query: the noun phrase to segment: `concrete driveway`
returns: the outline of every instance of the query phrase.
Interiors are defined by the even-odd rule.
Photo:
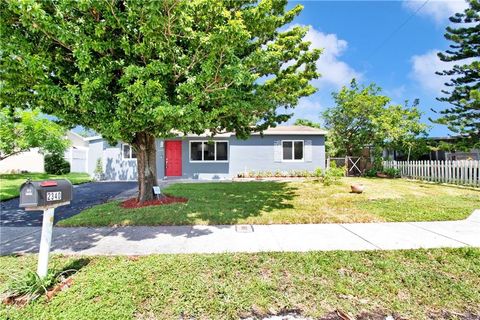
[[[92,182],[74,186],[73,200],[70,205],[60,207],[55,210],[55,223],[60,220],[68,218],[79,213],[85,209],[105,202],[114,198],[123,197],[127,198],[136,195],[137,182]],[[42,211],[30,211],[26,212],[18,207],[19,201],[18,197],[0,203],[0,227],[30,227],[41,226],[42,222]]]

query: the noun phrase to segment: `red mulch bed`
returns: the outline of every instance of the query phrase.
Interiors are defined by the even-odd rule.
[[[121,207],[128,209],[133,208],[137,208],[149,206],[154,206],[170,204],[175,203],[184,203],[188,201],[188,199],[181,197],[177,197],[165,195],[164,195],[159,199],[158,199],[142,202],[144,203],[139,203],[136,198],[132,198],[124,201],[121,203]]]

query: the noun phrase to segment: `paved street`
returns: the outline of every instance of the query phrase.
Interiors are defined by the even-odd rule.
[[[133,227],[73,228],[54,228],[54,237],[51,250],[56,253],[88,255],[137,255],[171,253],[202,253],[283,251],[352,250],[380,250],[480,246],[480,210],[476,210],[468,219],[459,221],[396,223],[321,224],[285,225],[221,226],[179,226]],[[40,227],[2,227],[0,235],[0,254],[37,252],[40,235]]]
[[[60,207],[55,210],[55,222],[72,216],[79,213],[83,210],[92,206],[103,203],[115,197],[121,196],[123,194],[127,196],[135,194],[137,182],[92,182],[76,185],[74,187],[73,200],[70,205]],[[0,203],[0,227],[26,227],[41,226],[42,218],[42,211],[25,211],[18,207],[19,203],[19,198],[15,198]]]

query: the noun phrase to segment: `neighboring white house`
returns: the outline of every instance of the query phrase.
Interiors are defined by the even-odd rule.
[[[31,150],[12,156],[0,161],[0,173],[15,173],[24,171],[33,172],[44,172],[44,154],[37,148],[32,148]],[[65,151],[65,158],[71,165],[71,172],[88,172],[88,151],[89,143],[81,136],[71,131],[67,132],[67,138],[71,141],[71,146]]]

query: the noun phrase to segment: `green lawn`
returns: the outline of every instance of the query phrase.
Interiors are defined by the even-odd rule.
[[[19,196],[19,191],[20,185],[24,182],[29,178],[33,180],[58,179],[66,179],[70,180],[73,184],[77,184],[87,182],[91,180],[88,174],[84,173],[71,173],[64,175],[52,175],[44,173],[27,173],[25,174],[0,174],[0,200],[5,200]]]
[[[189,202],[168,205],[133,209],[124,209],[119,206],[119,202],[111,202],[90,208],[71,218],[59,222],[59,226],[149,225],[232,224],[242,223],[255,224],[298,223],[338,223],[388,221],[423,221],[464,219],[475,209],[480,207],[480,190],[475,190],[449,186],[408,181],[400,179],[387,179],[345,178],[340,185],[325,186],[316,181],[292,182],[242,182],[174,184],[165,189],[165,193],[188,198]],[[350,184],[361,181],[365,186],[365,192],[359,195],[350,193]]]
[[[42,298],[24,308],[0,305],[0,318],[5,319],[236,319],[247,316],[273,314],[288,310],[296,310],[304,316],[321,317],[337,309],[357,315],[361,312],[386,315],[392,314],[397,318],[419,320],[452,313],[480,315],[480,248],[466,248],[462,249],[448,249],[370,252],[340,252],[185,255],[154,255],[138,257],[65,257],[53,255],[52,263],[58,270],[71,268],[71,265],[86,264],[74,277],[72,286],[47,303]],[[36,256],[28,255],[17,257],[0,257],[0,283],[6,283],[12,277],[27,269],[35,270]]]

